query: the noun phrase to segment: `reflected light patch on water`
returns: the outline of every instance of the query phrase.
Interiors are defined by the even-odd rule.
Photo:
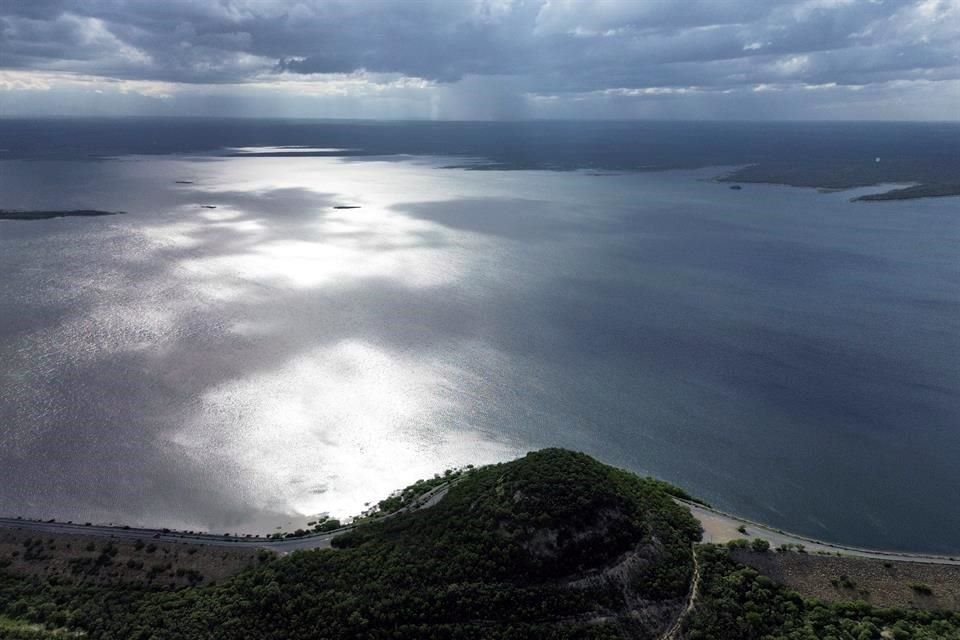
[[[365,279],[388,279],[414,288],[433,287],[455,282],[467,270],[463,252],[445,248],[441,255],[437,244],[451,245],[448,232],[438,225],[413,219],[384,210],[366,210],[350,216],[332,214],[313,225],[304,225],[299,234],[313,239],[276,239],[250,244],[240,253],[185,259],[178,266],[202,278],[226,282],[232,277],[301,288],[332,286],[352,286]],[[257,234],[265,229],[261,221],[248,221],[215,223],[204,227],[240,233]],[[180,241],[182,229],[173,229],[173,242]]]
[[[400,164],[271,158],[203,163],[195,202],[216,202],[215,210],[187,203],[137,225],[135,232],[143,240],[129,246],[128,262],[164,264],[162,282],[181,291],[164,305],[166,329],[191,325],[200,310],[202,332],[225,336],[212,361],[227,364],[209,388],[184,388],[201,392],[198,398],[173,413],[178,428],[160,437],[170,450],[179,450],[196,466],[222,476],[244,500],[249,514],[235,524],[252,528],[269,521],[254,515],[259,512],[354,514],[402,485],[454,465],[497,461],[519,453],[510,438],[495,438],[462,424],[464,394],[451,391],[470,375],[453,365],[463,357],[455,350],[433,356],[412,349],[399,350],[368,341],[359,327],[353,336],[326,344],[329,326],[307,310],[325,297],[359,295],[369,283],[409,291],[456,288],[484,262],[489,240],[393,209],[413,191],[440,192],[430,173]],[[270,366],[254,363],[252,368],[237,367],[247,350],[260,351],[279,341],[285,343]],[[180,357],[155,341],[152,366],[175,366]],[[332,308],[322,313],[340,325],[351,312]],[[345,199],[362,204],[359,209],[337,210],[332,205]],[[208,522],[185,520],[202,529]],[[300,300],[291,307],[276,300]]]
[[[286,154],[323,153],[339,153],[351,151],[351,149],[302,146],[254,146],[250,147],[227,147],[228,152],[246,155],[269,154],[273,155]]]
[[[153,243],[150,253],[154,254],[159,250],[170,248],[188,249],[203,246],[203,241],[195,235],[200,228],[200,223],[194,222],[174,222],[161,225],[146,225],[138,231],[147,241]],[[143,254],[142,247],[137,247],[136,254]],[[131,259],[140,259],[140,255],[131,257]]]
[[[342,516],[355,513],[359,505],[386,496],[401,483],[434,474],[439,459],[463,464],[489,462],[511,456],[516,451],[476,435],[443,430],[443,415],[457,411],[456,400],[445,393],[462,375],[439,354],[437,358],[411,357],[356,340],[348,340],[298,356],[278,369],[220,385],[203,394],[198,413],[191,423],[171,434],[170,439],[201,463],[224,459],[241,466],[252,483],[269,489],[259,497],[267,504],[278,500],[305,515],[327,512]]]

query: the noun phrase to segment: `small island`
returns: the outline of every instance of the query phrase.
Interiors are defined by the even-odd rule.
[[[43,220],[56,218],[75,217],[94,217],[125,214],[121,211],[109,211],[90,209],[60,210],[18,210],[0,209],[0,220]]]

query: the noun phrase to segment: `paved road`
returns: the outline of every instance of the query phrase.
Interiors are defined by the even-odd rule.
[[[699,520],[704,531],[703,541],[722,544],[731,540],[741,538],[751,539],[760,538],[767,540],[773,549],[784,544],[802,544],[807,552],[812,553],[820,552],[895,561],[950,565],[960,565],[960,557],[951,557],[929,554],[874,550],[829,543],[779,530],[730,514],[680,499],[674,499],[689,508],[693,516]],[[737,530],[741,526],[745,527],[748,536]]]
[[[299,549],[314,549],[329,548],[334,537],[361,525],[348,525],[332,531],[295,538],[276,539],[194,533],[189,533],[164,529],[106,526],[47,522],[0,517],[0,528],[10,528],[33,531],[40,533],[94,536],[118,539],[168,542],[239,548],[263,548],[285,553]],[[443,484],[426,493],[410,505],[384,517],[389,518],[404,512],[432,507],[446,495],[450,485]]]
[[[332,532],[298,538],[291,538],[269,542],[260,546],[282,553],[286,553],[300,549],[315,549],[330,548],[332,538],[354,528],[352,524]],[[445,484],[434,489],[420,497],[412,504],[392,514],[384,517],[389,518],[404,512],[429,508],[438,503],[447,493],[449,486]]]

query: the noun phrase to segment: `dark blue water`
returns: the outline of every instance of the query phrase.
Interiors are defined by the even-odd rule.
[[[736,192],[710,178],[754,161],[770,177],[789,170],[791,182],[814,185],[832,165],[850,182],[941,180],[955,172],[960,127],[934,124],[370,123],[162,120],[0,121],[0,208],[96,208],[129,212],[109,218],[0,223],[0,511],[35,516],[262,531],[324,510],[352,514],[394,487],[451,465],[504,459],[534,447],[565,446],[586,450],[609,462],[676,481],[718,506],[816,537],[869,546],[951,552],[960,550],[957,461],[960,452],[960,198],[852,204],[854,194],[753,183]]]
[[[854,185],[909,181],[954,182],[960,177],[960,123],[905,123],[847,122],[792,123],[638,122],[403,122],[212,119],[47,119],[39,120],[0,119],[0,142],[6,158],[81,158],[139,154],[217,152],[236,147],[297,146],[346,150],[335,155],[372,156],[393,154],[465,156],[484,159],[484,166],[499,168],[568,169],[590,168],[634,170],[758,164],[765,168],[755,178],[818,187],[836,179]],[[330,154],[305,151],[309,156]]]

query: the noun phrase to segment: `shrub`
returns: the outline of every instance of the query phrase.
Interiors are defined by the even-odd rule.
[[[323,532],[332,531],[341,528],[341,522],[336,519],[328,519],[316,528]]]
[[[770,548],[770,544],[767,540],[760,538],[755,538],[750,544],[751,549],[756,552],[767,552]]]

